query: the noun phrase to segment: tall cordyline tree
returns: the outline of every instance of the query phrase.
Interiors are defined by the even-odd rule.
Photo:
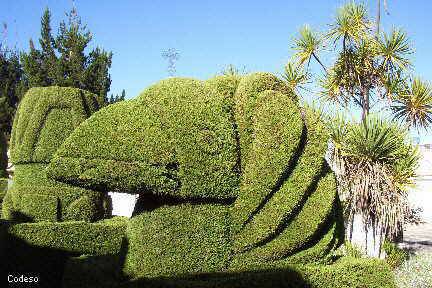
[[[361,122],[349,122],[332,119],[329,123],[332,143],[331,163],[337,175],[340,190],[346,199],[347,217],[352,220],[355,214],[362,215],[365,229],[372,224],[375,235],[394,239],[400,231],[405,219],[409,213],[407,197],[407,188],[411,185],[418,160],[417,151],[410,144],[406,130],[402,125],[426,129],[432,122],[432,98],[429,84],[411,76],[411,68],[410,57],[413,52],[406,34],[400,29],[393,29],[390,33],[378,32],[364,5],[350,2],[339,9],[333,22],[326,33],[318,33],[306,26],[301,29],[298,37],[294,39],[294,56],[285,68],[285,80],[298,93],[310,79],[321,87],[319,94],[325,101],[329,101],[346,108],[359,107],[361,112]],[[399,122],[381,119],[369,114],[377,103],[391,112],[391,117],[395,120],[405,120]],[[313,60],[321,67],[322,73],[311,73],[310,64]],[[321,55],[326,55],[335,61],[324,61]],[[408,161],[398,161],[401,156]],[[381,156],[375,157],[378,152]]]

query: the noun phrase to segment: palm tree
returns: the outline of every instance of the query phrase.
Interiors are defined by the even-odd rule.
[[[365,119],[370,110],[371,102],[386,98],[390,100],[400,92],[406,71],[410,68],[409,56],[412,52],[407,35],[400,29],[394,29],[389,33],[382,33],[376,38],[373,32],[373,24],[368,16],[366,6],[350,2],[339,9],[336,16],[327,33],[320,35],[312,30],[307,26],[302,27],[299,32],[299,36],[293,40],[294,61],[300,69],[306,69],[305,74],[309,73],[309,63],[313,58],[323,68],[324,74],[320,80],[322,88],[321,94],[325,99],[347,105],[350,101],[362,109],[362,119]],[[336,53],[336,59],[333,64],[326,67],[320,57],[320,52],[326,46]]]
[[[423,128],[427,129],[432,123],[432,88],[430,83],[423,81],[416,77],[410,84],[409,86],[405,87],[392,104],[391,107],[395,119],[403,121],[416,128]]]
[[[345,214],[349,224],[355,215],[361,215],[365,226],[374,226],[374,237],[378,236],[381,244],[384,238],[392,240],[396,238],[405,221],[410,215],[411,211],[408,201],[407,194],[408,188],[412,185],[419,158],[417,149],[413,147],[409,141],[409,135],[407,129],[394,122],[383,120],[373,115],[368,115],[361,123],[350,123],[339,117],[329,122],[329,129],[334,145],[332,160],[337,175],[340,192],[345,201]]]
[[[411,44],[405,32],[400,29],[394,29],[387,33],[379,30],[380,2],[375,32],[374,20],[370,18],[364,5],[350,2],[339,9],[327,32],[320,34],[306,26],[302,28],[293,42],[294,57],[285,68],[285,79],[295,87],[301,87],[305,83],[303,75],[308,75],[308,79],[317,80],[321,87],[320,95],[326,101],[330,101],[348,107],[353,104],[361,109],[361,122],[334,119],[330,120],[331,142],[328,161],[336,173],[340,195],[345,199],[347,220],[352,220],[355,215],[362,215],[365,232],[371,227],[375,234],[382,238],[395,239],[410,211],[407,198],[407,187],[412,184],[418,161],[417,152],[408,140],[407,127],[428,127],[432,122],[432,88],[428,83],[415,79],[411,81],[411,69],[410,56],[412,52]],[[383,120],[371,114],[373,104],[381,101],[392,113],[395,120]],[[311,74],[309,62],[314,60],[323,68],[321,73]],[[335,57],[333,62],[323,60],[321,56],[325,50]],[[296,67],[298,71],[292,71]]]

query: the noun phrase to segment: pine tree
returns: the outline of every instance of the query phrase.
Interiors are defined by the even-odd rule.
[[[26,84],[17,53],[3,48],[0,43],[0,177],[7,177],[7,173],[6,170],[8,161],[7,154],[7,143],[10,136],[13,118],[20,99],[26,89]]]
[[[98,95],[100,106],[106,105],[107,100],[107,96],[111,83],[109,72],[111,65],[112,53],[99,48],[95,48],[87,54],[85,50],[92,39],[92,35],[85,25],[82,24],[75,7],[67,14],[68,20],[60,22],[58,34],[54,37],[51,32],[50,20],[51,16],[50,12],[47,7],[41,19],[41,36],[39,40],[40,50],[35,48],[31,39],[30,42],[30,52],[22,54],[23,65],[25,74],[27,76],[30,87],[55,85],[85,89]]]
[[[114,96],[114,94],[111,94],[110,98],[107,101],[108,104],[113,104],[117,102],[124,101],[126,96],[126,93],[124,89],[123,89],[121,94],[119,96],[118,94]]]

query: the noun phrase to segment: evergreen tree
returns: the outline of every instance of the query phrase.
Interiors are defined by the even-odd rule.
[[[118,94],[114,96],[114,94],[111,94],[110,98],[107,101],[108,104],[113,104],[117,102],[124,101],[126,96],[125,90],[123,89],[121,94],[119,96]]]
[[[68,20],[60,23],[58,35],[54,37],[51,32],[50,20],[51,15],[47,7],[41,19],[41,36],[39,40],[40,50],[36,49],[30,39],[30,52],[22,54],[23,67],[29,83],[29,87],[54,85],[80,88],[95,93],[99,98],[99,102],[102,107],[108,101],[106,96],[111,84],[111,79],[109,73],[109,69],[111,65],[112,53],[99,48],[95,48],[87,54],[86,49],[92,38],[90,31],[82,23],[74,7],[69,14],[67,12]]]
[[[10,136],[13,118],[20,99],[26,89],[26,84],[20,64],[18,54],[7,49],[3,49],[0,43],[0,177],[6,177],[7,175],[6,169],[8,161],[7,156],[7,142]]]

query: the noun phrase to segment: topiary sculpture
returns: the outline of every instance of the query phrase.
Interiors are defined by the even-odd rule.
[[[128,221],[124,239],[124,221],[107,220],[92,223],[74,222],[17,224],[8,229],[8,233],[39,247],[50,247],[85,254],[102,255],[119,253],[123,273],[132,280],[107,283],[107,272],[97,279],[97,269],[104,270],[104,265],[96,265],[96,258],[72,258],[66,266],[63,278],[67,287],[100,286],[102,282],[111,287],[361,287],[394,287],[391,272],[379,261],[345,259],[330,265],[316,265],[331,262],[329,256],[343,240],[343,230],[334,177],[324,159],[327,143],[327,132],[318,114],[309,108],[300,106],[296,97],[282,81],[269,73],[256,73],[242,77],[219,76],[206,81],[178,78],[164,80],[148,88],[136,99],[111,105],[95,113],[75,129],[50,158],[44,181],[51,181],[86,191],[115,191],[141,194],[135,216]],[[19,156],[24,162],[32,158],[23,152]],[[65,241],[65,234],[72,235]]]
[[[21,102],[14,121],[11,139],[11,159],[15,166],[14,183],[12,187],[5,196],[2,212],[5,219],[21,221],[53,221],[78,220],[93,221],[103,217],[103,193],[71,186],[47,178],[45,169],[55,151],[79,124],[97,110],[96,96],[88,92],[79,89],[60,87],[46,87],[44,88],[33,88],[28,91]]]

